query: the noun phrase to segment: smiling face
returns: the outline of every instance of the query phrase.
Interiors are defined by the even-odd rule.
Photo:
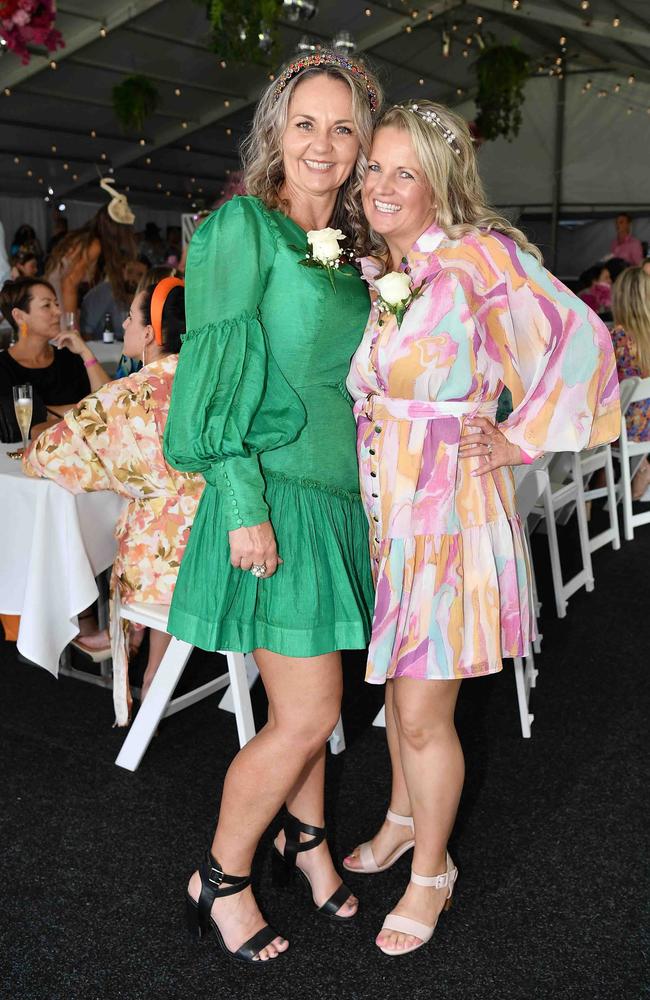
[[[410,136],[406,131],[394,126],[385,126],[378,129],[374,137],[362,193],[363,207],[370,226],[386,240],[395,258],[394,248],[402,255],[410,249],[419,237],[435,221],[435,208],[429,186],[416,156]]]
[[[39,337],[46,341],[52,339],[60,334],[60,321],[61,313],[56,296],[47,286],[37,285],[32,288],[29,310],[25,311],[17,308],[11,312],[19,328],[25,323],[29,335]]]
[[[356,164],[360,143],[353,117],[352,94],[349,86],[342,80],[321,73],[307,77],[296,85],[289,102],[286,127],[282,137],[283,168],[289,198],[292,192],[302,198],[318,198],[338,190],[350,176]]]

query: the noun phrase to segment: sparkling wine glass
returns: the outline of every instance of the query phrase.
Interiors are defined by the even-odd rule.
[[[76,328],[76,322],[75,313],[72,311],[68,311],[64,313],[64,329],[70,332],[74,332]]]
[[[32,420],[33,408],[33,393],[31,384],[13,386],[14,407],[16,418],[22,437],[23,449],[27,448],[29,441],[29,433]]]

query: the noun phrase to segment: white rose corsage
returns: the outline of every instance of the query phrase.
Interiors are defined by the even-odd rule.
[[[303,254],[300,264],[307,267],[318,267],[327,271],[330,282],[335,293],[334,272],[338,270],[341,265],[354,259],[353,251],[342,248],[339,244],[347,238],[339,229],[326,228],[321,230],[306,232],[307,239],[310,249],[305,250],[295,247],[290,247]]]
[[[378,294],[377,305],[380,315],[379,324],[382,325],[381,313],[387,313],[396,316],[398,328],[400,327],[406,312],[410,306],[422,293],[427,282],[426,278],[417,286],[413,285],[408,271],[406,270],[390,272],[372,283]],[[402,262],[405,266],[408,262],[404,258]]]

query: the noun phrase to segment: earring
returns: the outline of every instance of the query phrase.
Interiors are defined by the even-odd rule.
[[[20,324],[19,329],[19,335],[21,339],[27,336],[27,326],[26,321],[22,321]]]
[[[147,343],[143,344],[142,357],[142,367],[146,366],[146,344]]]

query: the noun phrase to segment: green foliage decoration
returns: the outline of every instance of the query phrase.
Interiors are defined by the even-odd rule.
[[[207,15],[212,27],[212,47],[214,52],[224,59],[242,63],[254,63],[262,65],[268,65],[277,61],[279,49],[279,29],[278,22],[283,6],[282,0],[210,0],[207,4]],[[204,5],[206,0],[194,0]]]
[[[113,88],[112,93],[113,109],[118,120],[125,130],[141,131],[145,122],[155,111],[159,104],[159,92],[149,78],[139,73],[125,78],[122,82]]]
[[[521,109],[525,98],[523,88],[529,73],[529,58],[516,44],[492,45],[485,48],[476,61],[475,68],[477,76],[478,90],[475,101],[477,108],[476,125],[482,137],[487,140],[492,140],[502,136],[510,142],[518,134],[522,119]]]

